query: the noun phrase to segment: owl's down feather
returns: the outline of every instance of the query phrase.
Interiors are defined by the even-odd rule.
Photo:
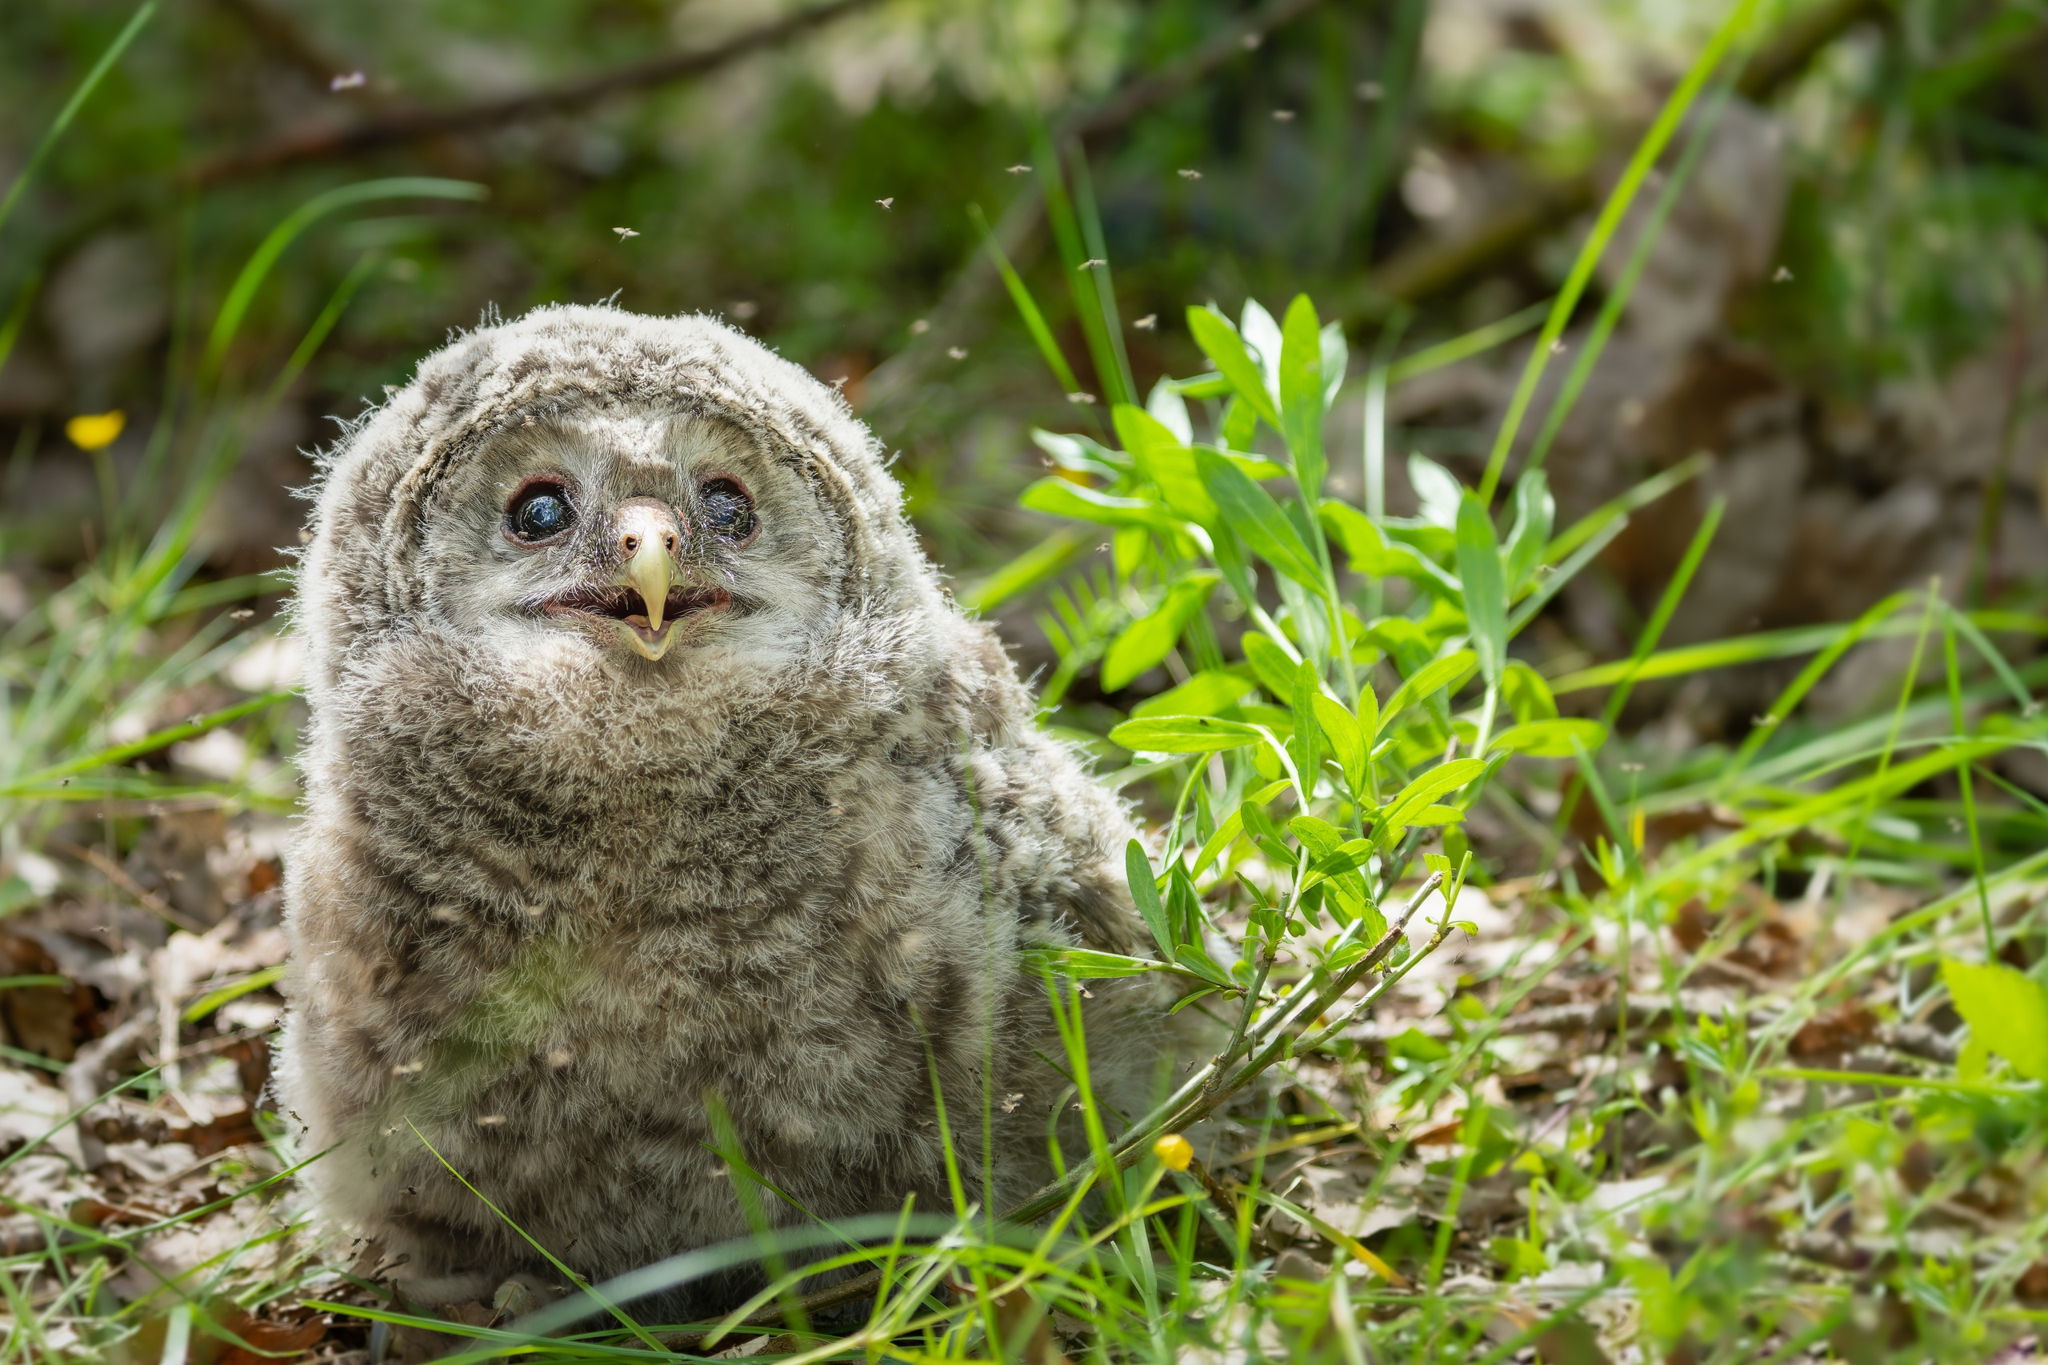
[[[782,1228],[902,1207],[950,1212],[947,1144],[970,1199],[1001,1210],[1049,1178],[1048,1140],[1073,1137],[1075,1089],[1042,978],[1019,958],[1034,946],[1145,951],[1121,871],[1128,816],[1034,720],[1034,704],[991,629],[957,610],[913,536],[878,445],[832,389],[718,321],[565,305],[458,336],[325,458],[294,616],[308,647],[305,809],[288,864],[289,1004],[278,1076],[318,1212],[341,1232],[378,1239],[416,1301],[454,1302],[518,1276],[554,1276],[527,1236],[593,1281],[748,1234],[750,1215]],[[1148,1099],[1164,1055],[1161,999],[1135,980],[1095,983],[1085,1008],[1091,1085],[1112,1129]],[[747,1265],[667,1291],[652,1307],[679,1318],[724,1308],[762,1281]]]

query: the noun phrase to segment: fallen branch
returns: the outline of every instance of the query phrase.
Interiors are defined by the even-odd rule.
[[[321,123],[294,129],[251,147],[214,158],[188,170],[182,178],[193,185],[208,186],[308,161],[340,158],[446,134],[498,129],[511,123],[586,107],[615,97],[708,74],[757,51],[773,47],[875,5],[878,0],[829,0],[823,3],[768,20],[709,48],[663,55],[544,88],[464,104],[434,108],[397,109],[352,123]]]
[[[233,15],[260,42],[301,73],[311,87],[324,95],[332,91],[334,80],[349,73],[353,68],[325,50],[293,17],[273,7],[264,0],[216,0],[220,7]]]

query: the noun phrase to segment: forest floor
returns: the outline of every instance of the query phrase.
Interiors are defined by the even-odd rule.
[[[1011,1358],[1095,1357],[1626,1360],[1661,1340],[1660,1359],[2037,1359],[2034,1325],[2048,1319],[2048,1111],[2036,1086],[2048,1035],[2007,981],[1982,984],[2018,1076],[1996,1080],[1967,1056],[1942,968],[1995,924],[2016,943],[2041,942],[2042,856],[1984,879],[1909,886],[1836,871],[1751,870],[1727,903],[1709,910],[1699,870],[1768,833],[1759,820],[1701,801],[1636,819],[1629,914],[1593,912],[1549,874],[1461,890],[1448,939],[1251,1108],[1196,1135],[1209,1157],[1182,1173],[1148,1160],[1153,1219],[1170,1324],[1131,1315],[1131,1267],[1069,1248],[997,1295],[970,1250],[954,1250],[947,1278],[982,1291],[946,1293],[907,1269],[944,1249],[907,1253],[898,1343],[912,1359],[973,1334],[981,1301],[1007,1326],[1050,1306],[1052,1331],[1024,1326]],[[281,812],[223,809],[212,799],[161,801],[133,850],[52,843],[65,888],[5,922],[0,1179],[9,1213],[1,1246],[11,1358],[219,1362],[370,1358],[373,1319],[386,1314],[376,1247],[321,1247],[301,1222],[266,1088],[278,997]],[[834,1356],[892,1349],[870,1335],[842,1346],[743,1327],[718,1354]],[[509,1312],[479,1303],[462,1315],[476,1349],[517,1353]],[[606,1359],[647,1351],[615,1333]]]

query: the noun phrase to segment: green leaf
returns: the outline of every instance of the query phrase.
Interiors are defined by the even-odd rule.
[[[1288,469],[1283,465],[1263,456],[1225,447],[1196,443],[1191,449],[1207,451],[1226,459],[1255,482],[1279,477],[1288,473]]]
[[[1252,745],[1260,741],[1262,734],[1253,726],[1206,716],[1148,716],[1124,722],[1111,730],[1109,739],[1120,746],[1136,752],[1175,753],[1198,753],[1215,752]]]
[[[969,211],[1010,296],[1038,350],[1064,392],[1071,393],[1081,389],[1080,382],[1063,355],[1049,325],[1028,288],[1008,258],[978,205],[973,205]]]
[[[1143,471],[1159,488],[1163,499],[1174,512],[1187,521],[1207,527],[1218,527],[1221,523],[1220,513],[1197,472],[1194,452],[1186,447],[1152,449],[1143,458]]]
[[[1363,741],[1363,750],[1368,760],[1379,730],[1380,718],[1380,704],[1368,681],[1362,685],[1355,704],[1355,711]]]
[[[1304,659],[1296,668],[1292,693],[1288,699],[1295,723],[1293,742],[1296,770],[1302,781],[1302,798],[1305,803],[1312,797],[1321,760],[1320,749],[1320,727],[1316,722],[1313,703],[1323,696],[1319,674],[1313,662]]]
[[[1114,530],[1112,542],[1112,565],[1117,576],[1128,581],[1150,557],[1155,532],[1152,528],[1142,525],[1125,525]]]
[[[1489,753],[1518,753],[1535,757],[1571,757],[1581,750],[1592,754],[1606,741],[1606,728],[1600,722],[1588,719],[1549,719],[1522,723],[1506,728],[1494,736]]]
[[[1384,917],[1370,897],[1363,876],[1354,869],[1330,875],[1321,883],[1326,893],[1326,904],[1334,902],[1341,917],[1348,922],[1362,922],[1364,941],[1338,949],[1339,954],[1347,952],[1350,946],[1362,950],[1348,960],[1354,961],[1385,933],[1386,927]],[[1331,960],[1324,965],[1333,970],[1341,969],[1342,964]]]
[[[1250,411],[1276,430],[1283,430],[1280,415],[1266,386],[1260,369],[1238,332],[1225,317],[1212,306],[1188,308],[1187,319],[1193,339]],[[1250,444],[1246,442],[1230,441],[1233,446]]]
[[[1351,570],[1373,577],[1398,577],[1428,583],[1455,594],[1458,585],[1444,570],[1409,546],[1386,540],[1379,527],[1359,508],[1334,500],[1324,500],[1319,507],[1319,516],[1325,530],[1346,552]]]
[[[1061,573],[1085,552],[1087,547],[1074,532],[1056,531],[959,594],[962,605],[973,611],[985,611]]]
[[[1152,934],[1163,960],[1172,960],[1174,953],[1173,938],[1164,906],[1161,901],[1152,868],[1141,842],[1133,837],[1126,845],[1126,877],[1136,907]]]
[[[1190,867],[1191,874],[1199,876],[1241,835],[1243,829],[1242,808],[1226,817],[1204,843]]]
[[[1039,972],[1053,972],[1072,979],[1100,979],[1130,977],[1165,969],[1162,964],[1149,960],[1082,948],[1030,948],[1019,954],[1027,969]]]
[[[1323,326],[1321,337],[1321,371],[1323,382],[1323,405],[1325,412],[1334,404],[1344,379],[1348,363],[1348,348],[1340,322],[1334,321]]]
[[[1463,786],[1487,769],[1488,763],[1481,759],[1467,758],[1447,761],[1424,773],[1409,783],[1386,807],[1388,822],[1412,823],[1412,815],[1432,803],[1436,797]]]
[[[1285,841],[1282,828],[1262,804],[1248,802],[1239,807],[1246,833],[1262,846],[1278,866],[1292,861],[1293,855]]]
[[[1287,701],[1292,691],[1296,661],[1271,639],[1260,632],[1247,632],[1240,638],[1240,647],[1259,682],[1275,700]]]
[[[1417,810],[1404,813],[1401,818],[1404,825],[1414,827],[1426,827],[1445,826],[1462,822],[1466,815],[1465,811],[1455,805],[1431,804]]]
[[[1327,467],[1322,442],[1322,424],[1324,413],[1321,324],[1307,295],[1297,295],[1286,311],[1282,329],[1279,381],[1282,433],[1290,453],[1304,497],[1312,503],[1318,497]]]
[[[1288,576],[1319,592],[1323,586],[1321,568],[1294,526],[1274,499],[1226,458],[1204,450],[1195,451],[1196,469],[1218,508],[1222,522],[1255,553]]]
[[[1507,586],[1510,598],[1520,592],[1539,566],[1553,526],[1555,505],[1541,470],[1531,470],[1522,474],[1515,485],[1513,522],[1504,549]]]
[[[1998,963],[1972,964],[1949,959],[1942,961],[1942,974],[1959,1014],[1970,1025],[1972,1044],[1979,1040],[1992,1051],[2005,1058],[2022,1077],[2039,1082],[2048,1082],[2048,988],[2016,969]]]
[[[1257,410],[1244,400],[1233,395],[1226,404],[1218,429],[1217,439],[1222,446],[1235,449],[1247,449],[1256,438],[1258,421]]]
[[[282,979],[286,969],[282,964],[258,970],[236,981],[220,987],[195,1000],[182,1014],[181,1018],[188,1023],[202,1020],[224,1005],[246,994],[272,986]]]
[[[221,709],[157,731],[143,738],[70,758],[61,763],[44,768],[0,786],[0,797],[15,797],[104,766],[118,764],[196,736],[287,700],[295,694],[289,688],[246,699]]]
[[[1512,712],[1519,720],[1548,719],[1558,716],[1558,707],[1549,682],[1526,662],[1511,659],[1503,673],[1502,693]]]
[[[1185,682],[1147,699],[1133,708],[1132,716],[1183,715],[1217,715],[1240,701],[1256,687],[1255,682],[1234,669],[1211,669],[1199,672]]]
[[[1197,673],[1186,681],[1139,703],[1132,711],[1133,716],[1179,715],[1216,715],[1234,705],[1254,689],[1256,684],[1240,672],[1229,669],[1210,669]]]
[[[1119,477],[1130,467],[1130,461],[1120,458],[1118,454],[1085,435],[1052,432],[1041,428],[1032,428],[1029,438],[1060,467],[1108,479]]]
[[[1412,454],[1407,462],[1410,480],[1418,499],[1420,517],[1429,524],[1449,530],[1455,528],[1465,489],[1452,474],[1420,454]]]
[[[1328,858],[1347,842],[1342,831],[1318,817],[1303,815],[1290,818],[1287,826],[1316,859]]]
[[[1267,392],[1277,394],[1279,364],[1283,346],[1281,327],[1266,308],[1254,297],[1247,297],[1243,306],[1238,328],[1246,346],[1258,364]]]
[[[1492,501],[1524,415],[1536,396],[1542,374],[1551,357],[1552,347],[1577,307],[1603,254],[1620,229],[1638,190],[1656,167],[1667,144],[1723,59],[1755,23],[1761,0],[1736,0],[1668,96],[1611,190],[1553,302],[1543,329],[1527,357],[1520,380],[1499,425],[1479,490],[1482,501]]]
[[[1143,525],[1169,530],[1175,522],[1165,509],[1151,502],[1108,494],[1063,479],[1049,477],[1037,481],[1025,489],[1019,500],[1022,506],[1052,515],[1110,525]]]
[[[1179,450],[1186,445],[1164,423],[1148,411],[1130,404],[1118,403],[1111,408],[1112,424],[1119,441],[1141,469],[1155,452]]]
[[[1325,850],[1316,849],[1316,859],[1303,883],[1305,888],[1325,880],[1338,880],[1371,860],[1375,851],[1374,841],[1369,839],[1352,839],[1343,841]]]
[[[1403,682],[1387,700],[1381,711],[1374,738],[1384,734],[1390,722],[1408,706],[1448,688],[1455,691],[1477,668],[1476,654],[1470,649],[1458,651],[1425,665]]]
[[[209,335],[202,363],[202,373],[217,377],[226,354],[260,287],[292,243],[316,222],[330,214],[365,203],[394,198],[425,198],[477,201],[488,197],[488,187],[476,183],[429,177],[397,177],[336,185],[308,199],[270,231],[249,258],[226,293]]]
[[[1214,573],[1198,573],[1174,584],[1156,609],[1126,626],[1109,646],[1099,673],[1104,691],[1116,692],[1162,661],[1174,647],[1186,625],[1200,611],[1219,579]]]
[[[1155,384],[1147,398],[1146,412],[1167,429],[1182,446],[1190,444],[1193,439],[1192,425],[1183,392],[1168,378],[1162,377]]]
[[[1348,787],[1354,792],[1362,790],[1367,760],[1367,746],[1360,720],[1338,701],[1326,695],[1319,694],[1312,700],[1315,717],[1345,778]]]
[[[134,12],[119,34],[100,53],[94,64],[53,119],[44,129],[36,144],[23,161],[16,162],[19,168],[0,203],[0,224],[4,224],[49,152],[76,118],[77,114],[142,29],[146,26],[158,7],[155,0],[146,0]]]
[[[1237,989],[1230,973],[1200,948],[1192,944],[1183,944],[1176,953],[1173,961],[1176,966],[1196,976],[1226,989]]]
[[[1470,633],[1482,673],[1490,684],[1498,682],[1505,661],[1507,637],[1507,596],[1499,547],[1490,515],[1475,495],[1468,491],[1462,494],[1456,523],[1456,558]]]

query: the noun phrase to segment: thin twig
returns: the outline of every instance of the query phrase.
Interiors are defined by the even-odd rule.
[[[45,845],[50,849],[88,864],[147,911],[174,927],[196,935],[205,935],[209,928],[178,910],[162,897],[142,886],[126,870],[99,849],[53,838]]]

